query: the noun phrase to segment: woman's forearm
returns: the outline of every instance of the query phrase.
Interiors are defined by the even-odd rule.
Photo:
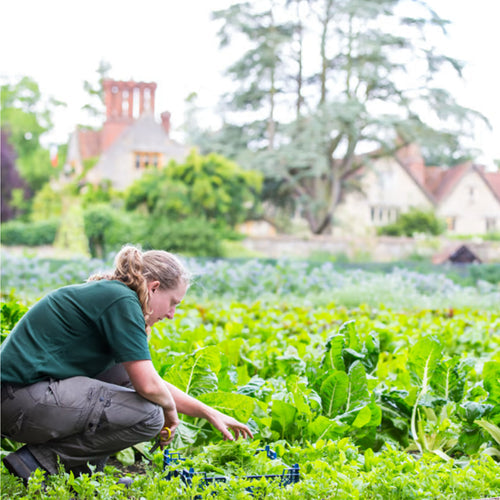
[[[217,411],[182,391],[172,384],[165,381],[164,382],[173,398],[178,412],[192,417],[208,419],[213,414]]]
[[[248,427],[244,424],[239,422],[235,419],[207,405],[188,395],[170,383],[164,381],[175,402],[178,411],[186,415],[198,418],[203,418],[209,421],[214,428],[221,432],[224,440],[233,440],[242,437],[253,437],[252,433]]]

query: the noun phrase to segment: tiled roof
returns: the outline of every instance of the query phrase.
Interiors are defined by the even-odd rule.
[[[483,173],[483,176],[498,199],[500,202],[500,172],[485,172],[487,173]]]
[[[101,130],[95,131],[96,130],[84,129],[78,128],[77,130],[80,153],[82,159],[97,157],[101,154],[102,150],[101,143]]]
[[[449,168],[437,167],[430,167],[432,168],[436,168],[441,170],[440,174],[431,170],[429,177],[426,176],[426,182],[427,186],[438,203],[442,201],[447,195],[449,195],[458,182],[463,176],[472,166],[471,161],[466,163]],[[430,183],[427,184],[427,179]]]

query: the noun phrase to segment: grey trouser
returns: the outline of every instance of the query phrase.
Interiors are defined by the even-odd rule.
[[[100,463],[110,455],[135,444],[149,440],[159,434],[164,422],[163,412],[161,407],[143,398],[133,390],[123,365],[117,365],[95,379],[80,376],[62,380],[45,381],[22,387],[12,387],[2,383],[1,429],[2,435],[19,442],[27,443],[29,451],[50,474],[58,473],[58,459],[67,471],[88,472],[87,463],[95,465]]]

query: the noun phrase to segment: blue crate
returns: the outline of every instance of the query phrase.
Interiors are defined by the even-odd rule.
[[[201,477],[200,483],[203,488],[214,483],[224,483],[228,482],[229,478],[225,476],[210,476],[205,472],[195,472],[193,468],[188,469],[177,469],[169,470],[166,479],[169,480],[178,477],[186,486],[190,486],[194,477]],[[285,487],[291,484],[296,483],[300,480],[300,469],[298,464],[294,464],[293,466],[284,468],[281,474],[254,475],[242,476],[236,478],[251,480],[259,480],[263,478],[267,480],[279,480],[281,486]],[[178,465],[187,459],[182,457],[180,453],[171,453],[168,449],[164,449],[164,469],[170,468],[174,465]],[[268,458],[272,460],[277,458],[277,454],[267,446],[263,449],[258,449],[256,453],[265,451]],[[252,491],[251,486],[247,490]]]

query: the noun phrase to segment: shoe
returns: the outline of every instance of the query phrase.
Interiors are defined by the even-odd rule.
[[[25,445],[15,452],[10,454],[3,458],[3,462],[10,473],[15,476],[21,478],[26,487],[31,474],[36,470],[40,469],[45,472],[45,470]]]

